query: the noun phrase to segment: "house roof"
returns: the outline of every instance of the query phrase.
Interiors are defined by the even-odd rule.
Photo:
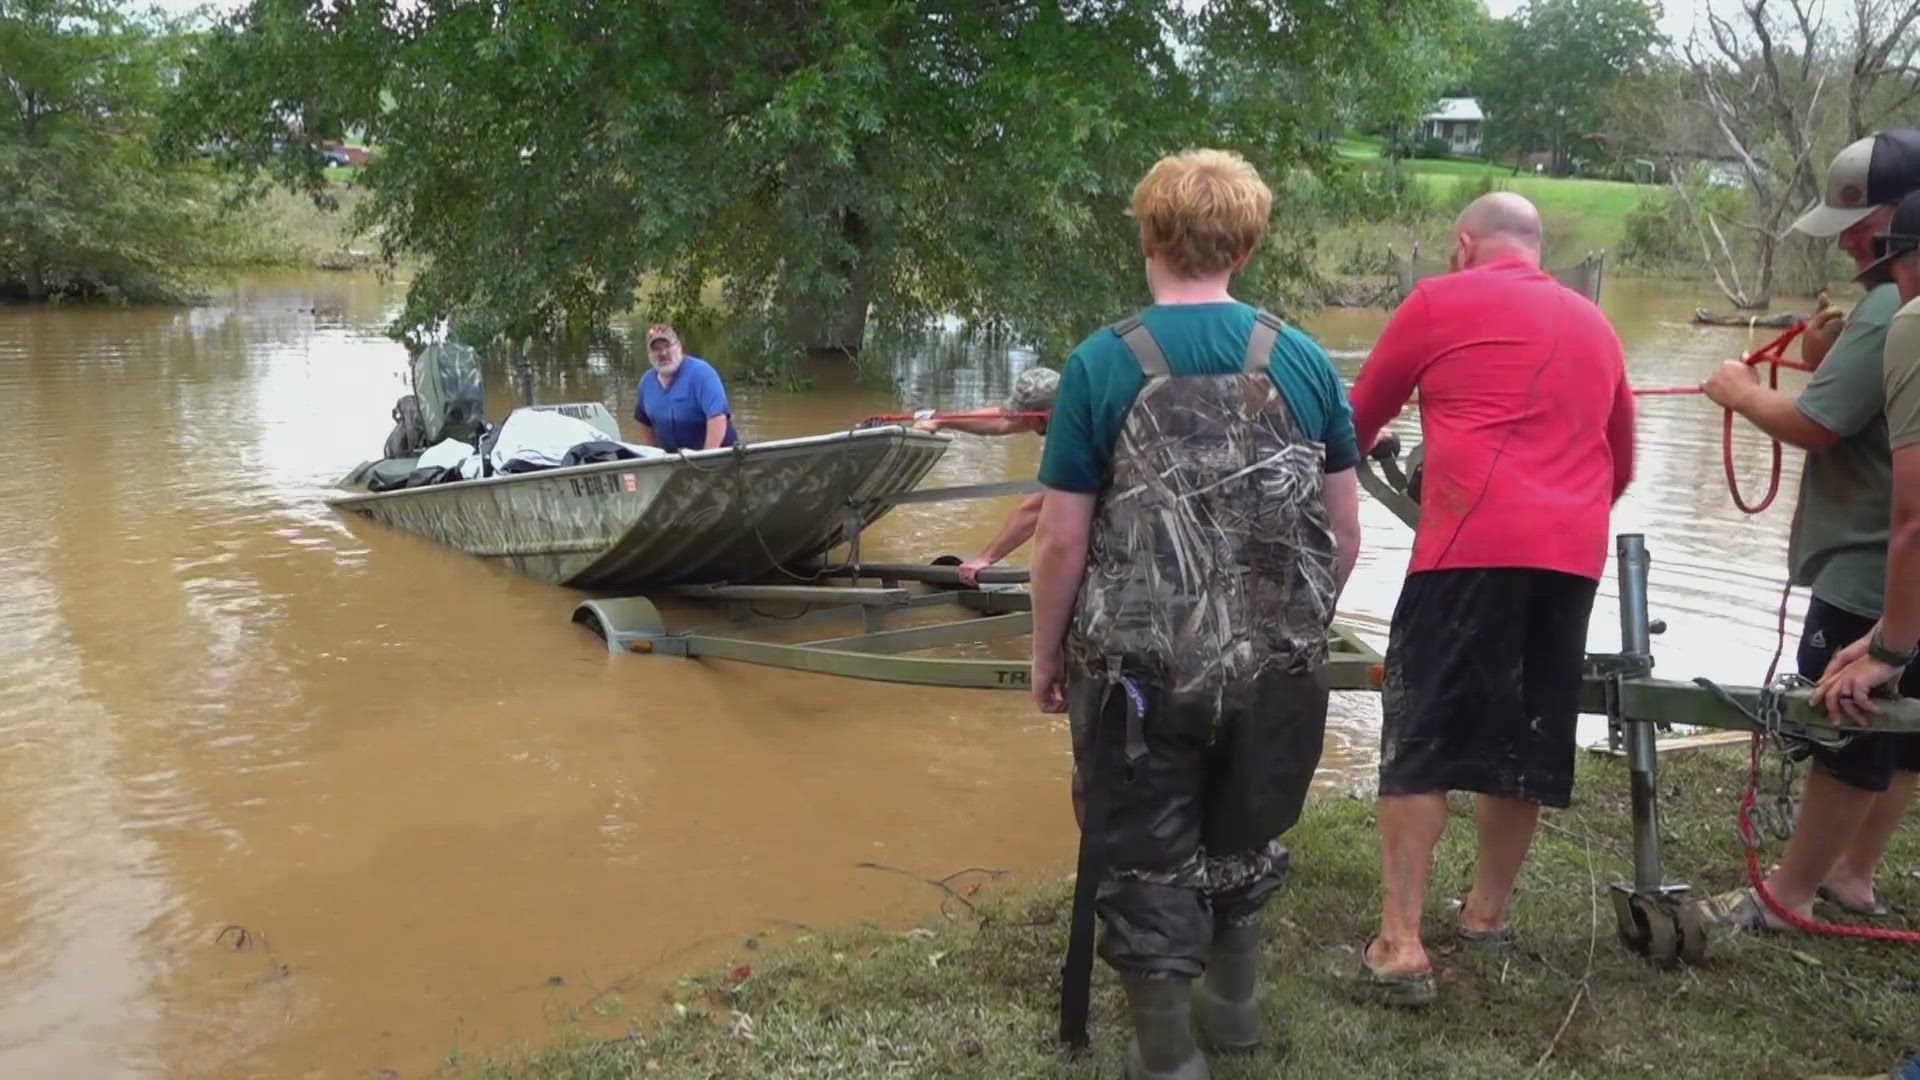
[[[1422,116],[1422,120],[1461,121],[1483,121],[1484,117],[1476,98],[1442,98],[1434,108]]]

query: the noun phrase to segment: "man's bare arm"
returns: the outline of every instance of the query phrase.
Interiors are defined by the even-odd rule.
[[[991,564],[998,563],[1034,536],[1045,497],[1045,492],[1037,492],[1025,497],[1010,516],[1002,530],[981,552],[981,557]]]
[[[981,436],[1007,436],[1031,430],[1031,422],[994,415],[976,416],[953,416],[933,418],[916,423],[915,427],[929,431],[954,431]]]
[[[1726,361],[1703,385],[1703,390],[1715,402],[1734,411],[1772,438],[1806,450],[1826,450],[1838,442],[1838,436],[1800,410],[1795,396],[1760,385],[1757,374],[1742,361]]]
[[[1040,511],[1031,562],[1033,691],[1044,711],[1064,711],[1064,646],[1068,626],[1084,574],[1096,501],[1096,495],[1047,489]]]
[[[1322,499],[1336,540],[1336,597],[1342,592],[1357,561],[1361,540],[1359,517],[1359,490],[1356,470],[1351,468],[1325,476]]]

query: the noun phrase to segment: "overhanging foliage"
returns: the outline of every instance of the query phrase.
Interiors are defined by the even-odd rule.
[[[188,74],[171,126],[181,146],[219,140],[231,163],[325,195],[316,157],[277,149],[358,132],[377,147],[362,223],[377,231],[389,257],[420,261],[396,333],[422,337],[451,324],[476,337],[599,324],[642,294],[649,308],[671,316],[696,306],[714,283],[771,345],[857,349],[869,313],[907,324],[937,312],[999,322],[1023,336],[1056,343],[1140,302],[1139,256],[1123,206],[1135,180],[1158,155],[1193,145],[1227,146],[1249,155],[1276,186],[1285,170],[1326,166],[1326,141],[1362,84],[1377,109],[1413,114],[1426,103],[1433,64],[1407,61],[1459,26],[1470,0],[1365,0],[1349,3],[972,0],[821,0],[775,5],[729,0],[647,5],[605,0],[257,0],[210,35]],[[1271,299],[1304,271],[1296,245],[1275,243],[1248,271],[1247,295]]]

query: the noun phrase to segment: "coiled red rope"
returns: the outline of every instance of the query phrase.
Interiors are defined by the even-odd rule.
[[[1735,469],[1733,442],[1735,412],[1728,408],[1725,412],[1723,432],[1723,462],[1730,495],[1737,508],[1750,515],[1761,513],[1771,505],[1778,493],[1782,476],[1783,448],[1781,440],[1771,440],[1771,465],[1767,491],[1757,504],[1749,505],[1742,496]],[[1744,359],[1750,367],[1765,363],[1769,365],[1769,387],[1778,390],[1779,374],[1782,367],[1805,371],[1812,370],[1807,364],[1785,358],[1785,348],[1804,331],[1807,324],[1801,321]]]

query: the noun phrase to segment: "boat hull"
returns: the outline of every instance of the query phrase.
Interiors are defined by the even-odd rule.
[[[330,504],[552,583],[593,590],[637,589],[682,584],[787,580],[783,568],[811,563],[886,513],[890,504],[872,501],[912,490],[946,450],[949,438],[893,426],[642,459],[563,468],[375,493],[354,490],[330,499]]]

